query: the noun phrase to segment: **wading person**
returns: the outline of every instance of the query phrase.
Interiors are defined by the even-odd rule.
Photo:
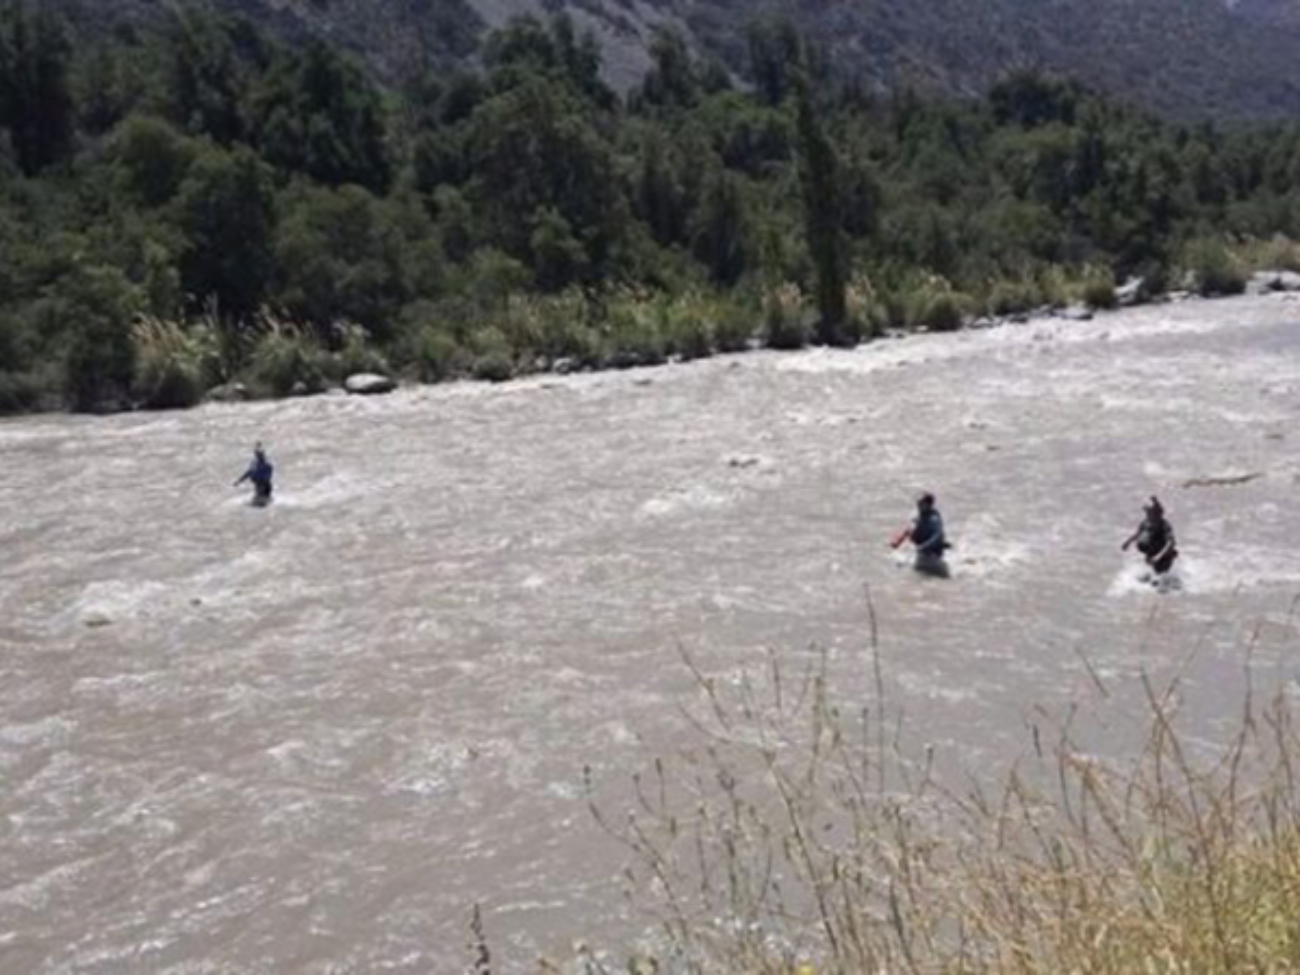
[[[274,467],[268,459],[261,443],[255,445],[253,459],[245,473],[235,483],[236,488],[247,481],[252,483],[254,490],[252,505],[263,508],[272,501]]]
[[[1156,577],[1167,575],[1178,557],[1174,532],[1164,513],[1163,507],[1157,497],[1152,496],[1144,507],[1144,519],[1134,533],[1123,543],[1122,550],[1126,551],[1135,544]]]
[[[891,541],[891,546],[897,549],[910,540],[915,548],[915,570],[926,574],[947,577],[949,572],[944,553],[950,546],[946,538],[942,516],[937,508],[934,495],[928,492],[920,496],[917,502],[917,515],[911,524],[899,532]]]

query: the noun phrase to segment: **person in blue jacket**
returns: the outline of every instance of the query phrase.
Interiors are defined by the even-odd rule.
[[[947,540],[942,517],[936,506],[936,500],[933,494],[926,492],[917,500],[917,515],[912,524],[897,534],[891,543],[896,549],[909,540],[915,547],[916,557],[915,566],[917,570],[935,575],[947,576],[948,571],[944,553],[951,547]]]
[[[251,482],[254,488],[252,502],[254,506],[263,507],[269,504],[272,498],[274,468],[267,457],[263,446],[260,442],[255,445],[253,459],[245,473],[234,483],[238,486],[246,481]]]

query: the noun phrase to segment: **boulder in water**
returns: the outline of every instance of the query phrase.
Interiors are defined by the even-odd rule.
[[[205,398],[211,402],[225,403],[246,401],[251,398],[248,390],[243,383],[235,382],[220,385],[208,391]]]
[[[1081,305],[1073,305],[1068,307],[1061,309],[1056,313],[1057,317],[1065,320],[1082,322],[1091,321],[1094,317],[1094,312],[1088,307]]]
[[[1146,282],[1143,277],[1132,277],[1116,288],[1115,293],[1117,304],[1121,307],[1131,307],[1141,303],[1145,296]]]
[[[397,384],[392,378],[372,373],[360,373],[349,376],[345,381],[344,387],[349,394],[358,395],[379,395],[389,393],[396,389]]]
[[[1300,291],[1300,275],[1295,272],[1286,270],[1265,270],[1254,273],[1247,285],[1247,293],[1254,295],[1294,292]]]
[[[746,470],[766,473],[771,471],[775,465],[771,458],[761,455],[739,454],[732,454],[724,458],[726,466],[734,470]]]

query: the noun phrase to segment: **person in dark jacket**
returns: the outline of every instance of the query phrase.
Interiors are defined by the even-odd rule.
[[[235,483],[235,487],[247,481],[253,483],[254,491],[252,502],[254,506],[263,507],[269,504],[272,500],[274,467],[268,459],[261,443],[255,444],[253,461],[245,472]]]
[[[1133,534],[1123,543],[1122,550],[1126,551],[1135,544],[1145,558],[1148,565],[1157,576],[1163,576],[1170,571],[1179,555],[1173,529],[1166,517],[1161,502],[1153,495],[1144,508],[1144,519]]]
[[[896,549],[910,540],[915,547],[916,557],[915,568],[919,571],[935,575],[948,576],[948,569],[944,554],[951,546],[947,540],[942,516],[937,508],[935,496],[928,492],[918,498],[916,517],[911,524],[896,535],[891,544]]]

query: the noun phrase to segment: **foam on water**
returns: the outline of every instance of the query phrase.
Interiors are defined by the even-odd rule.
[[[165,603],[174,601],[174,590],[166,584],[150,581],[107,580],[91,583],[85,587],[80,597],[70,606],[66,615],[69,623],[93,626],[119,621],[140,619],[159,614]]]
[[[1128,565],[1116,575],[1110,586],[1109,595],[1118,598],[1138,596],[1163,595],[1182,591],[1184,587],[1182,570],[1177,568],[1163,575],[1156,575],[1146,566],[1140,563]]]
[[[664,495],[646,501],[640,508],[640,514],[644,517],[652,519],[670,517],[677,514],[724,507],[730,502],[730,498],[723,493],[701,486],[696,485],[677,489]]]
[[[1008,527],[1000,520],[986,513],[979,513],[957,526],[953,533],[954,547],[948,554],[948,559],[955,572],[960,571],[963,576],[978,579],[987,584],[998,580],[1011,584],[1019,574],[1019,570],[1032,566],[1038,559],[1047,557],[1048,552],[1036,553],[1029,539],[1017,537],[1015,528]]]
[[[1293,593],[1300,585],[1300,560],[1285,553],[1239,548],[1214,552],[1192,551],[1179,561],[1179,570],[1188,592],[1199,594],[1234,594],[1249,590],[1270,589]]]
[[[317,482],[299,487],[283,487],[286,477],[282,474],[273,503],[266,510],[291,510],[300,509],[310,511],[342,506],[372,496],[377,487],[373,478],[361,476],[357,473],[348,472],[329,475]]]

